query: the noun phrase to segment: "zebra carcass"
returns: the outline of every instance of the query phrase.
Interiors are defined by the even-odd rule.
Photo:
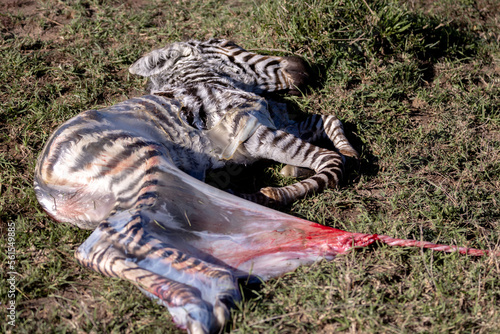
[[[104,109],[87,111],[69,120],[55,131],[39,157],[35,173],[35,192],[44,210],[56,220],[95,230],[76,252],[78,262],[105,275],[127,279],[168,308],[177,324],[195,334],[218,331],[229,317],[229,308],[241,298],[237,280],[268,279],[321,259],[330,259],[355,247],[361,247],[379,241],[393,245],[407,245],[477,255],[484,254],[479,250],[435,245],[431,243],[396,239],[381,235],[345,232],[300,219],[265,207],[259,204],[286,204],[306,195],[337,185],[342,175],[345,157],[358,157],[346,138],[340,122],[335,116],[314,115],[301,122],[291,122],[276,108],[270,108],[262,95],[271,92],[298,93],[310,79],[307,67],[300,58],[264,56],[248,52],[231,42],[213,39],[206,42],[175,43],[151,52],[132,65],[130,72],[150,78],[148,95],[131,99]],[[313,171],[311,176],[294,184],[278,188],[269,187],[252,194],[242,194],[238,197],[203,183],[206,171],[229,164],[249,164],[261,159],[268,159]],[[330,140],[331,149],[320,148],[313,143],[320,139]]]

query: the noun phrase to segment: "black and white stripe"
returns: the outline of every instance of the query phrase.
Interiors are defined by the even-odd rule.
[[[304,87],[309,77],[305,63],[301,58],[268,56],[251,53],[228,41],[212,39],[206,42],[193,41],[173,44],[151,52],[132,65],[130,72],[149,78],[149,95],[134,98],[104,109],[86,111],[60,126],[48,141],[38,160],[35,175],[35,191],[40,204],[55,219],[95,231],[76,253],[81,263],[106,275],[126,278],[166,305],[178,323],[194,332],[214,331],[221,327],[229,316],[227,306],[240,298],[234,273],[227,268],[200,255],[187,255],[191,250],[186,241],[197,240],[202,230],[200,215],[211,211],[210,199],[199,194],[195,200],[186,195],[196,193],[186,173],[203,181],[206,169],[222,167],[226,163],[250,164],[262,158],[313,170],[314,175],[292,185],[280,188],[263,188],[256,194],[242,196],[257,202],[286,204],[313,192],[336,186],[342,177],[344,156],[358,157],[344,135],[341,122],[335,117],[315,115],[300,123],[279,123],[272,120],[287,118],[270,108],[261,93],[282,91],[296,94]],[[321,138],[330,140],[334,150],[321,148],[312,144]],[[226,219],[226,213],[213,212],[221,219],[217,224]]]

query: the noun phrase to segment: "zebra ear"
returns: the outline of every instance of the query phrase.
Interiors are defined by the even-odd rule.
[[[189,56],[192,52],[190,48],[184,45],[175,44],[168,47],[154,50],[137,60],[129,69],[130,73],[146,77],[150,77],[168,69],[170,67],[181,57]]]

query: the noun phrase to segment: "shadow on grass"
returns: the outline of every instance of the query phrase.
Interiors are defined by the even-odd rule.
[[[325,59],[319,64],[311,65],[313,75],[318,81],[312,87],[317,88],[323,88],[328,72],[331,68],[337,69],[340,60],[348,60],[357,67],[366,67],[375,58],[385,62],[401,61],[403,57],[409,57],[417,61],[420,78],[420,84],[433,81],[436,72],[434,68],[435,63],[445,58],[452,60],[462,60],[471,59],[479,54],[480,37],[466,25],[452,22],[445,22],[435,17],[420,13],[408,13],[401,9],[394,9],[394,7],[387,7],[384,1],[373,2],[376,17],[375,22],[357,28],[363,30],[360,34],[364,38],[356,38],[351,35],[339,33],[334,40],[334,52],[330,52],[331,56]],[[345,88],[349,90],[357,86],[362,82],[358,77],[348,78]],[[343,28],[334,23],[330,23],[337,31]],[[371,19],[365,19],[368,23]]]

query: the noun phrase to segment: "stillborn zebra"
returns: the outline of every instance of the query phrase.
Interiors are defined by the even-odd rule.
[[[55,219],[95,231],[75,252],[79,262],[105,275],[126,278],[168,307],[176,323],[194,333],[219,331],[229,317],[229,309],[240,297],[237,279],[242,278],[269,278],[322,258],[330,258],[354,246],[362,246],[384,238],[376,235],[351,234],[298,219],[241,199],[202,183],[207,169],[218,168],[228,163],[249,164],[263,158],[313,170],[314,175],[288,187],[262,189],[256,194],[242,196],[260,203],[289,203],[307,194],[337,185],[342,175],[344,156],[357,157],[357,153],[346,139],[340,121],[334,116],[315,115],[300,123],[287,122],[276,108],[271,108],[261,95],[270,92],[300,93],[310,79],[305,62],[297,57],[264,56],[249,52],[226,40],[211,39],[205,42],[194,41],[175,43],[147,54],[130,67],[130,73],[149,77],[149,93],[103,109],[83,112],[58,128],[48,141],[38,160],[35,172],[35,189],[38,200],[47,213]],[[322,138],[331,140],[332,151],[310,143]],[[398,243],[387,237],[384,242]],[[427,247],[435,247],[430,244],[418,243]]]

